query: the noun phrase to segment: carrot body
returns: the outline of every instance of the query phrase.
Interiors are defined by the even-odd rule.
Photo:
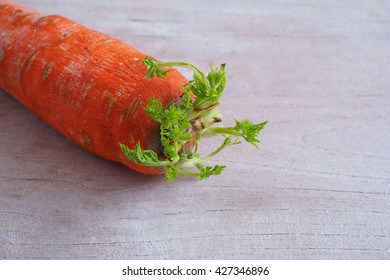
[[[119,142],[133,148],[139,140],[141,147],[160,151],[158,125],[143,110],[150,98],[158,98],[166,106],[183,93],[181,86],[188,81],[178,72],[173,69],[166,79],[144,79],[146,69],[142,62],[145,55],[130,45],[102,33],[92,30],[63,17],[55,15],[45,16],[26,7],[7,0],[0,0],[0,86],[34,113],[71,140],[86,149],[104,158],[119,162],[139,172],[149,174],[162,174],[163,169],[135,164],[124,156],[120,148]]]

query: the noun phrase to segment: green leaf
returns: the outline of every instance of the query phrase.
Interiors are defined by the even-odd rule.
[[[174,106],[170,106],[170,107],[166,109],[164,113],[164,117],[163,122],[165,126],[176,127],[178,123],[181,119],[185,119],[182,115],[183,112],[178,108]]]
[[[192,135],[189,133],[182,133],[180,136],[179,141],[187,142],[191,140],[192,139]]]
[[[145,77],[148,78],[156,77],[157,76],[159,78],[163,78],[167,76],[170,70],[171,69],[165,69],[160,66],[159,63],[148,57],[145,57],[143,60],[144,65],[147,67],[147,73]]]
[[[149,100],[148,103],[147,107],[145,108],[145,112],[150,116],[156,121],[162,120],[161,119],[164,113],[164,109],[162,104],[158,99],[154,98],[153,98]]]
[[[138,162],[137,156],[135,150],[133,150],[129,149],[126,145],[120,143],[120,147],[125,156],[129,159],[134,162],[135,162],[139,163]]]
[[[215,165],[214,167],[210,166],[205,166],[201,164],[197,164],[196,166],[200,172],[199,177],[200,181],[201,180],[205,179],[213,175],[220,175],[226,167],[226,166]]]
[[[179,105],[182,111],[183,110],[186,114],[190,110],[192,106],[191,101],[190,89],[186,86],[184,86],[182,87],[184,92],[182,96],[181,101]]]
[[[216,94],[220,96],[222,93],[225,87],[226,83],[226,78],[225,65],[223,64],[219,67],[221,68],[211,68],[211,70],[207,75],[207,79],[209,82],[210,87],[214,89],[216,92]]]
[[[164,161],[160,161],[157,155],[154,151],[150,150],[143,150],[141,147],[139,141],[136,145],[135,149],[133,150],[129,148],[125,145],[124,144],[120,144],[120,148],[127,158],[136,163],[149,166],[164,166],[168,164],[170,162]]]
[[[243,119],[245,120],[239,121],[235,120],[236,123],[235,130],[240,132],[245,140],[253,145],[257,148],[259,147],[255,144],[261,142],[257,139],[258,135],[267,123],[267,121],[258,124],[254,124],[254,123],[247,119]]]
[[[209,86],[207,82],[208,81],[204,79],[204,77],[199,74],[195,72],[193,75],[193,81],[191,81],[190,85],[190,89],[195,95],[198,100],[203,98],[207,97],[209,88]]]
[[[223,63],[219,68],[211,68],[205,79],[200,75],[194,72],[193,81],[190,87],[192,91],[196,96],[194,104],[195,108],[199,109],[202,108],[207,108],[216,104],[221,96],[226,84],[226,76],[225,67]]]
[[[165,168],[166,172],[166,181],[168,182],[172,182],[179,174],[179,170],[176,168],[172,166],[170,166]]]

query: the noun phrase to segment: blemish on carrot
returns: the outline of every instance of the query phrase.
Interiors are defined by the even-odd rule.
[[[20,63],[18,67],[17,74],[17,80],[20,84],[22,81],[22,71],[24,67],[25,63],[25,61],[24,61]]]
[[[49,17],[51,16],[49,15],[45,16],[43,16],[38,19],[36,23],[37,24],[45,23],[43,22]]]
[[[72,35],[72,32],[66,32],[64,33],[60,36],[61,41],[62,40],[65,39]]]
[[[122,113],[119,120],[119,124],[121,124],[126,117],[127,113],[127,109],[124,109],[122,112]]]
[[[102,92],[101,97],[102,101],[108,92],[108,89],[107,88]]]
[[[93,145],[93,141],[91,137],[83,133],[79,133],[77,136],[77,141],[82,145],[86,146],[87,148],[91,148]]]
[[[31,55],[31,58],[28,60],[27,65],[25,72],[27,73],[30,69],[35,59],[35,53],[32,57]]]
[[[50,62],[46,65],[42,79],[44,82],[45,80],[49,75],[51,71],[52,67],[54,63],[55,62]]]
[[[135,143],[135,140],[133,135],[131,133],[129,139],[130,139],[130,143]]]
[[[66,43],[62,43],[58,45],[57,48],[63,51],[66,51],[70,49],[70,45]]]
[[[116,41],[115,40],[107,38],[103,40],[103,44],[107,44],[108,43]]]
[[[48,22],[48,24],[52,24],[58,22],[60,19],[60,17],[55,17],[55,18]]]
[[[2,62],[4,55],[3,49],[0,47],[0,64]]]
[[[108,102],[108,107],[106,115],[106,119],[108,119],[111,112],[111,110],[116,101],[114,98],[111,98],[109,104]]]
[[[137,113],[138,113],[141,101],[140,98],[135,98],[135,99],[131,104],[129,107],[129,112],[127,118],[131,118],[133,121],[136,117]]]
[[[138,97],[136,97],[128,106],[127,108],[123,110],[120,119],[119,124],[121,124],[125,119],[126,121],[130,119],[134,120],[139,110],[141,102],[141,99]]]
[[[38,19],[36,23],[38,25],[47,25],[52,24],[60,20],[60,17],[59,17],[55,15],[46,15],[48,16],[44,16]]]
[[[83,87],[82,88],[82,98],[84,99],[87,94],[88,90],[91,88],[91,84],[89,83],[84,83]]]
[[[145,139],[146,137],[146,132],[144,128],[141,130],[142,137],[143,136]]]
[[[10,14],[9,15],[7,19],[8,21],[12,22],[16,20],[16,16],[15,16],[14,12]]]
[[[91,148],[93,144],[92,138],[88,137],[87,137],[84,143],[87,147]]]
[[[25,15],[25,17],[24,15],[20,21],[22,23],[23,23],[29,19],[30,19],[30,15]]]

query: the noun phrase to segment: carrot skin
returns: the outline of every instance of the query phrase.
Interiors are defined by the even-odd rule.
[[[127,43],[85,27],[61,16],[53,15],[47,16],[11,1],[0,0],[0,86],[31,111],[73,142],[106,159],[119,162],[139,172],[147,174],[163,174],[163,169],[135,164],[124,156],[118,143],[125,144],[132,149],[139,140],[142,148],[149,148],[158,152],[160,148],[158,126],[143,110],[150,98],[158,98],[166,106],[183,94],[182,85],[189,82],[173,68],[166,79],[145,79],[146,68],[141,61],[146,55]]]

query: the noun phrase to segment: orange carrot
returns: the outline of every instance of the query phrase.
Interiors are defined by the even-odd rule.
[[[55,129],[86,149],[107,159],[118,161],[140,172],[151,174],[161,174],[163,169],[135,164],[124,156],[118,144],[123,143],[133,147],[139,140],[145,148],[158,149],[158,125],[146,115],[143,109],[150,98],[158,96],[165,105],[182,94],[181,85],[187,82],[183,76],[173,70],[170,75],[170,79],[144,79],[146,69],[142,62],[145,55],[126,43],[85,27],[60,16],[45,16],[13,2],[1,0],[0,5],[0,86]]]
[[[161,134],[167,130],[153,112],[159,105],[163,108],[177,108],[183,94],[190,97],[188,102],[196,108],[197,94],[186,79],[170,66],[183,66],[191,69],[192,64],[168,63],[159,63],[151,59],[127,43],[90,29],[63,17],[55,15],[45,15],[9,0],[0,0],[0,86],[31,111],[75,143],[104,158],[119,162],[141,173],[154,174],[170,173],[169,181],[179,173],[195,175],[178,167],[188,167],[183,162],[184,158],[193,157],[197,138],[212,124],[220,121],[214,113],[212,121],[205,125],[205,115],[195,114],[196,110],[184,113],[193,115],[188,119],[188,126],[183,128],[183,138],[177,143]],[[232,135],[236,137],[246,137],[237,128],[229,131],[221,127],[215,127],[214,134],[224,135],[227,140]],[[218,100],[211,104],[197,107],[198,112],[204,112],[214,108]],[[176,153],[168,153],[167,142],[176,147]],[[156,161],[164,163],[154,164],[144,158],[149,156],[157,157]],[[208,175],[219,174],[223,168],[219,167]],[[206,169],[199,160],[193,165]],[[196,75],[204,76],[196,67]]]

